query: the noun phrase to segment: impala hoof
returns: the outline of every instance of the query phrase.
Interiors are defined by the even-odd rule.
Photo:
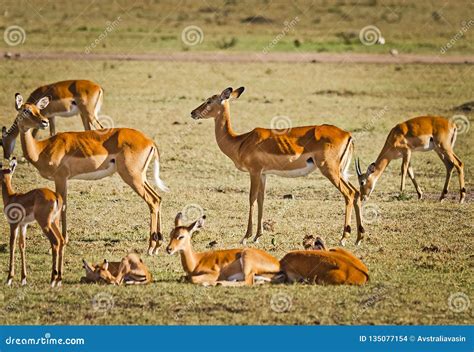
[[[346,239],[344,238],[342,238],[339,243],[340,243],[340,246],[344,247],[346,243]]]
[[[50,286],[52,287],[50,288],[54,288],[56,285],[56,281],[52,281]]]
[[[360,246],[360,245],[362,241],[362,239],[357,239],[359,240],[356,240],[355,244],[356,246]]]
[[[13,278],[8,278],[10,279],[7,279],[6,285],[9,286],[13,285],[12,284],[12,282]]]
[[[57,287],[61,287],[62,285],[62,281],[57,281],[56,286]]]
[[[255,243],[259,243],[259,237],[256,236],[253,241]]]
[[[150,247],[147,252],[149,256],[152,256],[153,254],[154,249],[151,247]]]
[[[27,282],[26,278],[23,278],[21,282],[21,286],[23,286],[27,285]]]
[[[247,243],[247,239],[245,238],[243,238],[240,242],[241,245],[246,245]]]

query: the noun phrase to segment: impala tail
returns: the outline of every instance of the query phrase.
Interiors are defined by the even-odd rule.
[[[352,137],[349,137],[346,145],[341,157],[340,169],[343,179],[347,181],[349,177],[350,176],[348,172],[353,153],[354,147],[353,141]]]
[[[154,166],[154,170],[153,174],[155,183],[158,188],[162,191],[167,192],[171,191],[169,189],[160,178],[160,170],[159,155],[157,147],[155,145],[154,150],[155,155]]]

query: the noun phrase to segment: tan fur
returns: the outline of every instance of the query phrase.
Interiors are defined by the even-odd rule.
[[[191,243],[191,239],[192,233],[202,226],[204,219],[202,218],[188,226],[183,226],[181,213],[179,213],[175,220],[175,228],[170,235],[170,241],[166,251],[170,254],[180,252],[183,268],[189,281],[196,284],[211,285],[221,284],[226,286],[251,285],[255,283],[255,277],[259,276],[270,280],[279,273],[280,269],[279,261],[269,254],[261,250],[250,248],[219,250],[203,252],[194,252]],[[240,279],[232,279],[233,276]]]
[[[464,167],[463,163],[453,151],[454,143],[456,136],[456,125],[445,118],[437,116],[419,116],[411,119],[397,125],[391,130],[381,151],[375,162],[370,165],[365,173],[361,172],[359,162],[355,163],[359,180],[361,195],[363,199],[367,199],[374,189],[377,181],[391,161],[395,159],[402,158],[400,191],[404,193],[406,176],[408,175],[413,183],[418,195],[419,200],[423,197],[423,193],[415,178],[413,169],[411,165],[411,158],[412,152],[423,150],[427,151],[434,150],[446,166],[446,177],[444,186],[440,198],[440,202],[446,197],[453,168],[457,170],[459,175],[460,197],[460,203],[464,202],[466,194],[464,175]]]
[[[219,147],[234,163],[237,168],[250,174],[250,206],[246,233],[241,242],[245,244],[247,239],[252,236],[253,224],[253,212],[256,201],[258,206],[258,221],[255,242],[263,234],[262,218],[267,174],[274,174],[291,177],[302,176],[318,168],[344,196],[346,205],[343,235],[341,239],[342,245],[351,232],[350,226],[353,206],[355,209],[358,235],[355,243],[360,243],[363,237],[364,230],[360,214],[359,192],[350,182],[345,179],[344,173],[353,151],[353,146],[351,134],[335,126],[327,125],[296,127],[281,130],[258,128],[243,134],[236,134],[231,127],[229,99],[240,97],[244,87],[234,90],[228,88],[219,95],[212,96],[190,113],[193,119],[214,118],[216,139]]]
[[[26,255],[25,251],[27,227],[29,223],[36,221],[50,242],[52,250],[52,261],[51,286],[60,286],[62,281],[64,250],[66,242],[59,229],[59,213],[63,203],[60,195],[46,188],[40,188],[32,190],[26,193],[18,193],[14,191],[11,181],[14,170],[16,166],[16,160],[13,160],[10,168],[1,170],[2,195],[3,197],[4,209],[10,224],[10,260],[7,284],[11,285],[14,275],[15,249],[15,243],[20,231],[19,244],[21,254],[22,268],[21,276],[22,280],[22,285],[25,285],[27,276],[26,269]],[[18,218],[11,216],[15,208],[20,214]]]

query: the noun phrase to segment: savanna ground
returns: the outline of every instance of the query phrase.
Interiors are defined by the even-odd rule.
[[[194,237],[194,249],[206,250],[210,242],[217,241],[215,248],[236,247],[244,233],[247,218],[249,181],[216,146],[213,120],[193,121],[188,114],[206,98],[229,86],[246,86],[246,91],[232,106],[232,120],[235,131],[244,132],[256,127],[269,127],[274,116],[286,116],[293,126],[330,123],[352,132],[356,141],[356,156],[362,159],[364,167],[376,158],[392,125],[421,114],[463,115],[455,150],[465,164],[467,201],[459,206],[457,176],[454,172],[447,201],[437,202],[445,177],[444,165],[434,153],[415,153],[412,162],[426,198],[419,202],[409,180],[404,196],[398,196],[400,160],[392,163],[379,181],[375,192],[365,206],[367,237],[360,247],[354,247],[355,233],[346,247],[364,260],[370,271],[370,282],[362,287],[336,287],[301,285],[271,285],[246,288],[203,287],[177,282],[184,273],[178,256],[168,256],[163,249],[154,258],[146,255],[149,216],[146,205],[117,175],[96,182],[70,181],[68,218],[70,242],[66,249],[63,288],[49,289],[50,262],[49,245],[36,225],[30,228],[27,241],[28,285],[20,288],[18,271],[12,288],[1,286],[2,309],[0,319],[7,324],[473,324],[472,309],[464,299],[473,296],[473,184],[472,113],[456,111],[452,108],[472,99],[472,65],[405,65],[245,63],[203,63],[96,61],[0,61],[0,124],[9,126],[15,117],[13,93],[19,91],[26,95],[40,84],[71,78],[88,78],[101,83],[106,93],[101,113],[110,117],[116,127],[132,127],[142,130],[157,142],[161,155],[161,176],[172,192],[163,196],[162,216],[166,245],[176,212],[199,205],[207,215],[206,227]],[[342,232],[344,204],[341,194],[317,171],[306,178],[288,179],[269,177],[264,219],[275,224],[272,231],[266,231],[258,246],[279,258],[291,249],[300,249],[304,234],[321,235],[331,247],[337,245]],[[39,51],[49,37],[52,51],[81,50],[104,28],[103,2],[92,2],[90,17],[66,8],[46,11],[56,5],[52,2],[38,9],[37,22],[30,23],[24,11],[27,42],[15,51]],[[426,2],[409,5],[403,2],[389,5],[402,10],[401,25],[387,24],[396,43],[426,50],[421,42],[429,43],[435,52],[457,29],[433,18],[436,10],[453,22],[463,18],[464,12],[455,5],[435,6]],[[138,251],[153,273],[154,283],[143,287],[115,287],[81,284],[82,258],[92,262],[118,260],[130,251]],[[227,2],[239,9],[237,18],[230,16],[242,38],[232,50],[260,50],[276,35],[275,22],[261,26],[237,24],[240,18],[261,14],[280,22],[302,13],[295,4],[279,12],[279,5],[266,12],[240,2]],[[123,22],[123,29],[103,41],[102,51],[130,49],[137,41],[142,52],[165,49],[161,32],[146,46],[153,11],[130,7],[135,17]],[[194,22],[189,18],[179,19],[179,11],[191,16],[199,12],[205,30],[204,49],[210,50],[221,33],[232,33],[230,23],[218,24],[220,5],[207,31],[206,12],[190,1],[177,12],[169,12],[170,26],[154,25],[161,31],[175,33],[176,43],[170,49],[179,49],[181,28]],[[298,34],[304,42],[321,34],[338,12],[329,8],[350,9],[355,5],[333,5],[314,3],[318,11],[307,11]],[[13,179],[18,191],[54,184],[42,178],[32,166],[21,162]],[[376,21],[387,6],[368,1],[364,11],[343,21],[342,32]],[[0,239],[0,263],[6,280],[8,263],[8,223],[2,219],[3,235]],[[78,117],[57,121],[60,131],[83,129]],[[472,53],[472,44],[460,39],[453,53]],[[468,308],[456,313],[451,297],[461,297]],[[64,36],[52,35],[64,22],[71,26]],[[331,31],[320,41],[330,48],[336,35]],[[426,26],[418,27],[413,24],[417,15],[429,18]],[[108,20],[114,20],[116,6],[106,11]],[[356,51],[370,50],[359,44],[347,44]],[[19,10],[9,4],[8,17]],[[309,17],[320,17],[321,21],[313,25]],[[292,194],[295,199],[282,199],[285,194]],[[282,39],[292,43],[296,35]],[[22,156],[19,142],[15,154]],[[67,21],[75,13],[79,20]],[[153,1],[142,5],[156,6]]]

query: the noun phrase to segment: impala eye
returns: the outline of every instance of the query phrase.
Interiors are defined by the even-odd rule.
[[[180,235],[180,237],[179,235],[177,239],[180,240],[184,239],[185,236],[184,235]]]

